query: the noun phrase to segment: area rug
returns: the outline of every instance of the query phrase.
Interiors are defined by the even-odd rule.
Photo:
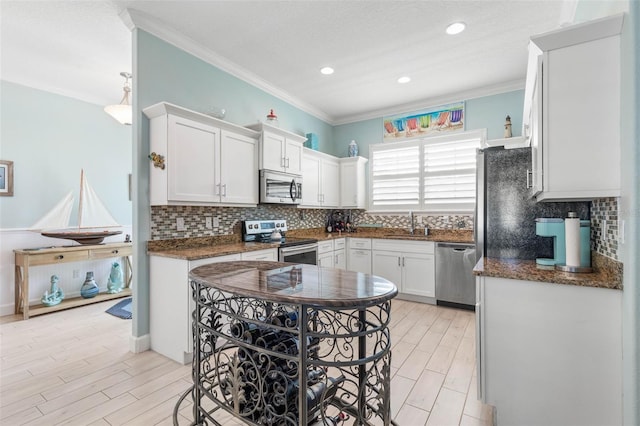
[[[119,301],[117,304],[106,310],[106,312],[119,318],[126,319],[131,319],[132,317],[131,307],[132,299],[131,297]]]

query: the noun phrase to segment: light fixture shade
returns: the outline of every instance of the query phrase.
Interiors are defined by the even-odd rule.
[[[104,108],[104,111],[115,119],[122,124],[127,125],[132,125],[132,109],[131,105],[119,104],[117,105],[109,105]]]
[[[104,111],[111,116],[120,123],[126,125],[132,125],[132,108],[129,101],[129,93],[131,92],[131,88],[129,82],[130,77],[131,79],[131,74],[127,72],[122,72],[119,74],[125,78],[125,83],[123,88],[124,94],[120,104],[114,105],[109,105],[104,108]]]

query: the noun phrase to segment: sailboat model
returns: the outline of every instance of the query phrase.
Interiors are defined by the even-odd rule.
[[[54,238],[70,239],[81,244],[100,244],[106,237],[121,234],[122,230],[110,230],[102,228],[114,228],[120,226],[112,216],[84,177],[84,170],[81,171],[77,227],[70,227],[69,225],[74,199],[72,191],[67,194],[55,207],[33,225],[30,229],[39,232],[44,236]]]

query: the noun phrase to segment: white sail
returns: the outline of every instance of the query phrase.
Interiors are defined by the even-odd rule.
[[[93,228],[116,227],[120,226],[107,209],[93,189],[88,183],[85,177],[82,181],[81,196],[82,202],[80,206],[78,225],[79,228]]]
[[[31,230],[38,231],[45,230],[66,228],[68,227],[74,200],[72,190],[51,210],[30,227]]]
[[[44,236],[55,238],[70,239],[83,244],[100,244],[105,237],[120,234],[121,230],[105,230],[104,228],[121,227],[106,208],[95,192],[89,185],[84,176],[84,171],[81,171],[80,200],[78,208],[78,217],[77,226],[71,228],[69,223],[74,200],[71,192],[50,211],[33,225],[30,229],[34,231],[38,231]]]

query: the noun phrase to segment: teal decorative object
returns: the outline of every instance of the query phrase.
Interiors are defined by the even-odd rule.
[[[108,293],[113,294],[120,293],[123,289],[124,286],[122,269],[120,267],[119,263],[115,262],[112,265],[111,271],[107,285],[107,289]]]
[[[63,290],[59,288],[57,284],[59,279],[57,275],[52,275],[50,279],[51,285],[50,289],[45,291],[45,292],[41,299],[42,304],[46,306],[53,306],[59,304],[63,300],[65,296]]]
[[[93,272],[87,272],[85,280],[81,288],[80,293],[83,298],[92,298],[96,296],[99,292],[99,288],[97,284],[94,279],[94,275]]]
[[[316,134],[314,133],[309,133],[307,134],[306,135],[307,139],[304,143],[305,148],[306,147],[317,151],[319,148],[318,138]]]
[[[348,156],[350,157],[354,157],[358,156],[358,146],[354,139],[353,141],[352,139],[348,147]]]

